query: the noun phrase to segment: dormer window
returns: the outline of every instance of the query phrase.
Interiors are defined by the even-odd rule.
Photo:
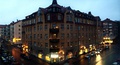
[[[53,12],[55,12],[55,8],[53,8]]]
[[[42,16],[41,14],[38,18],[38,22],[42,22]]]
[[[67,14],[67,18],[66,16],[67,20],[68,21],[72,21],[72,14]]]
[[[47,14],[47,20],[50,20],[50,14]]]

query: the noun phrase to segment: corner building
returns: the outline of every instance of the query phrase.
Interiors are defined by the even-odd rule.
[[[79,54],[83,54],[93,50],[95,50],[96,41],[96,21],[95,16],[92,15],[90,11],[87,15],[87,13],[84,13],[77,10],[73,10],[69,7],[64,7],[59,5],[56,0],[53,0],[52,4],[46,8],[39,8],[37,12],[35,12],[30,15],[26,16],[26,17],[23,21],[23,30],[22,34],[23,50],[24,53],[29,53],[34,55],[40,58],[50,62],[59,62],[78,55]]]

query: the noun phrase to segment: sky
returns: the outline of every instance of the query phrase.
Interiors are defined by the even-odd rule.
[[[100,16],[101,20],[103,20],[107,18],[111,19],[112,20],[119,20],[120,22],[120,0],[57,0],[58,4],[62,6],[66,7],[70,6],[73,10],[78,10],[82,12],[87,13],[90,11],[94,16]],[[13,21],[21,20],[25,18],[25,16],[32,14],[32,13],[37,11],[39,7],[45,8],[52,4],[52,0],[0,0],[0,24],[6,25],[4,24],[9,24]]]

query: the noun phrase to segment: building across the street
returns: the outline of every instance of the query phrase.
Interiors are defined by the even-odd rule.
[[[64,60],[67,59],[71,58],[78,55],[79,54],[83,54],[96,49],[95,46],[102,41],[98,40],[103,37],[99,37],[98,34],[102,35],[101,26],[99,23],[100,22],[100,18],[92,15],[91,12],[85,13],[78,10],[74,10],[70,7],[64,7],[58,4],[57,1],[58,0],[53,0],[52,4],[49,6],[45,8],[39,8],[38,11],[35,12],[25,17],[27,18],[23,19],[22,31],[22,35],[23,51],[25,53],[29,53],[34,55],[38,57],[47,61],[54,62],[59,62]],[[101,32],[98,32],[99,31]],[[100,38],[97,38],[98,37]]]
[[[103,25],[103,36],[105,37],[106,36],[112,38],[110,39],[114,39],[118,34],[118,26],[116,21],[113,21],[107,18],[108,19],[106,19],[102,21]]]
[[[6,26],[7,25],[0,25],[0,39],[2,36],[2,28]]]
[[[15,22],[13,21],[9,24],[10,26],[10,40],[9,40],[11,44],[13,44],[14,32],[14,26]]]
[[[2,31],[1,37],[7,41],[11,40],[10,39],[10,25],[6,25],[3,27],[2,28],[1,32]]]
[[[4,25],[4,26],[0,28],[1,30],[1,38],[2,38],[11,43],[12,44],[22,44],[22,40],[21,42],[22,38],[22,20],[17,20],[17,22],[12,21],[10,24],[6,25]]]
[[[113,41],[118,35],[118,22],[117,21],[113,21],[107,18],[108,19],[106,19],[102,21],[103,27],[103,44],[106,45],[113,43]]]
[[[22,20],[18,20],[18,21],[14,23],[14,35],[13,39],[12,39],[14,44],[22,44]]]

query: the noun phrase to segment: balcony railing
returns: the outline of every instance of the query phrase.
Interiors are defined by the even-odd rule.
[[[51,30],[50,28],[50,33],[59,33],[59,29],[57,28],[54,29],[53,27]]]
[[[59,39],[50,39],[48,40],[52,43],[58,43],[59,41]]]

